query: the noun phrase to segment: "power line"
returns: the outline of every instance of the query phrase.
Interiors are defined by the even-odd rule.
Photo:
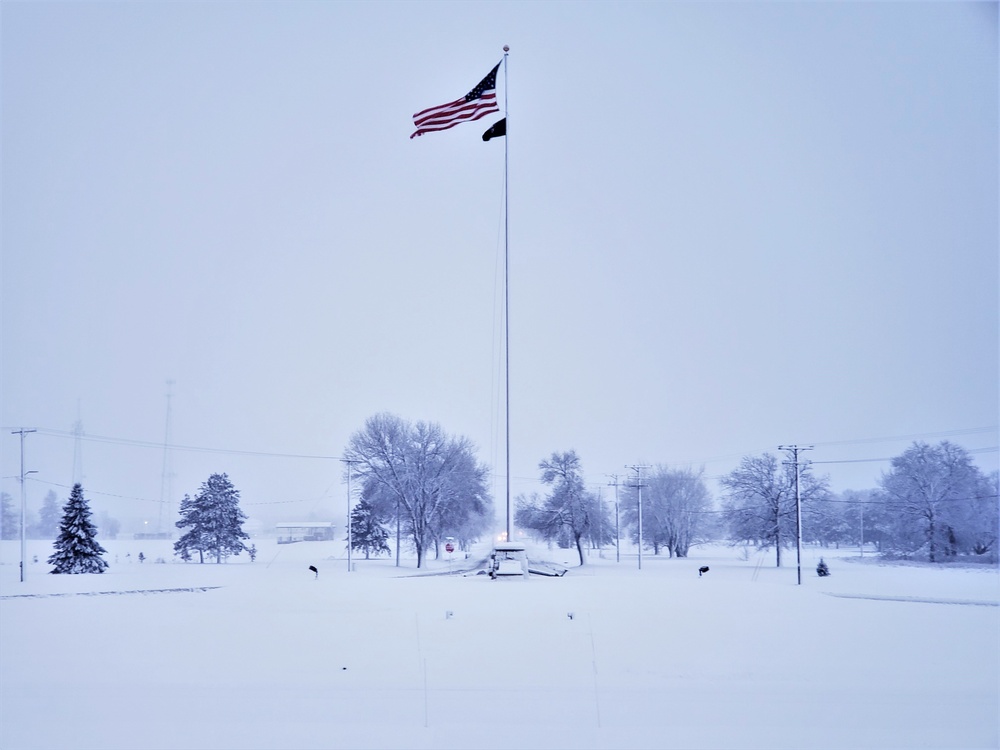
[[[826,442],[816,441],[809,443],[815,446],[843,446],[869,444],[907,440],[956,437],[957,436],[1000,432],[1000,426],[967,428],[934,432],[905,434],[901,435],[852,439]],[[679,460],[670,463],[674,466],[688,466],[715,464],[729,460],[738,460],[748,456],[758,456],[769,452],[771,448],[760,448],[739,453],[712,456],[708,458]],[[887,457],[818,461],[810,463],[823,464],[875,463],[891,461],[896,456]],[[996,452],[1000,449],[996,445],[982,448],[964,449],[971,454],[979,454]],[[715,474],[704,477],[709,480],[721,478],[725,474]]]
[[[840,464],[853,463],[880,462],[891,461],[899,456],[891,457],[856,459],[817,461],[809,462],[816,464]],[[988,447],[969,449],[963,449],[966,453],[973,454],[983,454],[998,451],[998,446],[988,446]]]
[[[811,444],[826,447],[830,446],[899,441],[900,440],[914,440],[918,439],[951,437],[963,435],[987,433],[988,432],[996,433],[1000,431],[1000,427],[995,425],[988,427],[968,428],[937,432],[902,435],[884,437],[862,438],[839,441],[817,442]]]
[[[834,503],[864,505],[877,505],[886,506],[895,505],[901,505],[900,501],[874,499],[866,500],[838,499],[831,498],[821,501],[825,503]],[[968,501],[998,498],[998,494],[993,494],[962,496],[949,496],[941,497],[939,501]]]
[[[123,438],[87,434],[80,437],[87,441],[155,449],[160,450],[167,449],[194,452],[198,452],[265,457],[306,459],[327,460],[338,460],[340,456],[309,454],[300,454],[264,451],[256,451],[183,445]],[[36,431],[41,435],[64,438],[69,437],[77,437],[72,432],[50,429],[40,428]]]
[[[316,502],[330,498],[329,487],[323,494],[317,497],[288,500],[248,502],[241,501],[241,506],[250,506],[271,505]],[[170,504],[168,500],[118,494],[88,488],[85,492],[89,495],[97,495],[126,500],[132,500],[160,504]],[[27,481],[54,487],[66,489],[71,489],[71,486],[59,483],[32,477],[26,477]]]
[[[261,451],[186,445],[89,434],[78,435],[75,431],[37,428],[37,434],[62,438],[81,439],[87,441],[163,450],[167,449],[184,451],[265,457],[313,460],[340,460],[340,456],[317,454],[290,453],[275,451]],[[929,433],[923,433],[811,443],[816,446],[838,446],[940,437],[950,437],[1000,431],[996,426],[961,429]],[[716,463],[726,460],[765,453],[770,449],[760,449],[697,460],[685,460],[673,462],[677,466]],[[815,464],[840,464],[890,461],[893,457],[874,457],[870,458],[814,461]],[[971,455],[1000,451],[997,445],[982,448],[966,449]],[[512,477],[522,481],[535,481],[535,477]],[[706,478],[719,478],[714,475]]]

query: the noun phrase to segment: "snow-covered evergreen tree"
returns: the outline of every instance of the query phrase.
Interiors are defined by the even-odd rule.
[[[352,550],[364,551],[366,561],[373,554],[377,555],[390,552],[388,541],[389,534],[383,524],[387,519],[380,515],[377,510],[369,500],[362,498],[352,510],[350,519],[351,527],[351,542]]]
[[[64,508],[58,536],[54,544],[55,551],[48,559],[48,563],[54,566],[52,574],[104,573],[108,563],[100,556],[107,552],[96,540],[97,528],[90,520],[91,512],[89,505],[84,496],[81,484],[77,483],[73,486],[70,497]]]
[[[51,490],[46,495],[39,512],[39,519],[33,530],[37,538],[46,539],[54,539],[58,533],[60,520],[60,512],[58,504],[58,498],[55,491]]]
[[[13,500],[8,493],[4,492],[0,494],[0,538],[9,540],[19,538],[20,534],[20,518],[18,510],[15,508]]]
[[[201,486],[194,498],[185,497],[180,506],[181,519],[175,523],[179,529],[188,529],[174,545],[175,553],[189,561],[191,552],[199,552],[199,562],[204,562],[204,553],[215,555],[217,563],[221,563],[223,556],[236,555],[247,548],[242,541],[250,536],[242,530],[242,524],[247,518],[239,506],[239,492],[230,481],[227,474],[212,474]]]
[[[175,525],[179,528],[189,528],[174,545],[174,552],[186,562],[190,561],[192,552],[196,550],[199,554],[199,562],[203,563],[205,544],[200,537],[202,525],[200,505],[195,503],[189,495],[185,494],[179,507],[180,519]]]

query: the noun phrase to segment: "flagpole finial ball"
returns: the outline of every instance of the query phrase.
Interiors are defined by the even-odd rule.
[[[503,50],[505,53],[509,52],[509,47],[508,45],[504,45]]]

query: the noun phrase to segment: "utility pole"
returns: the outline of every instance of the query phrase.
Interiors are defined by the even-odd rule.
[[[865,501],[863,501],[859,504],[860,514],[860,557],[863,558],[864,552],[864,505]]]
[[[24,458],[24,439],[27,434],[36,432],[36,429],[26,429],[22,428],[11,433],[20,435],[20,488],[21,500],[20,523],[20,582],[25,582],[26,556],[26,504],[25,481]]]
[[[348,546],[347,561],[348,559],[348,572],[353,571],[352,560],[352,549],[353,545],[351,516],[352,506],[352,493],[351,489],[352,471],[352,465],[360,461],[352,459],[339,459],[343,462],[347,464],[348,470],[347,512]]]
[[[786,465],[794,465],[795,469],[794,485],[795,491],[796,515],[797,568],[797,581],[800,586],[802,582],[801,564],[802,529],[801,516],[801,507],[799,485],[799,451],[812,450],[815,446],[781,445],[778,450],[784,450],[791,453],[793,460],[782,462]]]
[[[599,556],[603,558],[603,512],[604,508],[603,503],[603,497],[602,493],[603,487],[599,486],[597,487],[598,495],[598,546]]]
[[[643,527],[642,502],[642,488],[647,485],[642,484],[642,470],[649,467],[647,465],[628,465],[624,468],[630,468],[636,472],[636,483],[628,486],[638,489],[638,569],[642,570]]]
[[[618,475],[605,475],[612,478],[614,480],[608,483],[608,486],[614,486],[615,490],[615,528],[616,550],[616,562],[620,563],[620,542],[619,519],[619,488]]]

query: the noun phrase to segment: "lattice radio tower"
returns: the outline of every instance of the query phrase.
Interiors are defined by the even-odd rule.
[[[77,418],[73,426],[72,433],[74,437],[74,448],[73,459],[72,480],[73,484],[82,484],[83,477],[82,456],[82,439],[84,435],[83,424],[81,414],[80,400],[78,398]]]
[[[175,381],[169,378],[166,382],[167,387],[166,400],[167,399],[165,433],[163,448],[163,459],[161,479],[161,489],[157,530],[158,535],[163,533],[163,517],[172,496],[172,482],[174,475],[171,467],[170,458],[172,402],[172,389]]]

